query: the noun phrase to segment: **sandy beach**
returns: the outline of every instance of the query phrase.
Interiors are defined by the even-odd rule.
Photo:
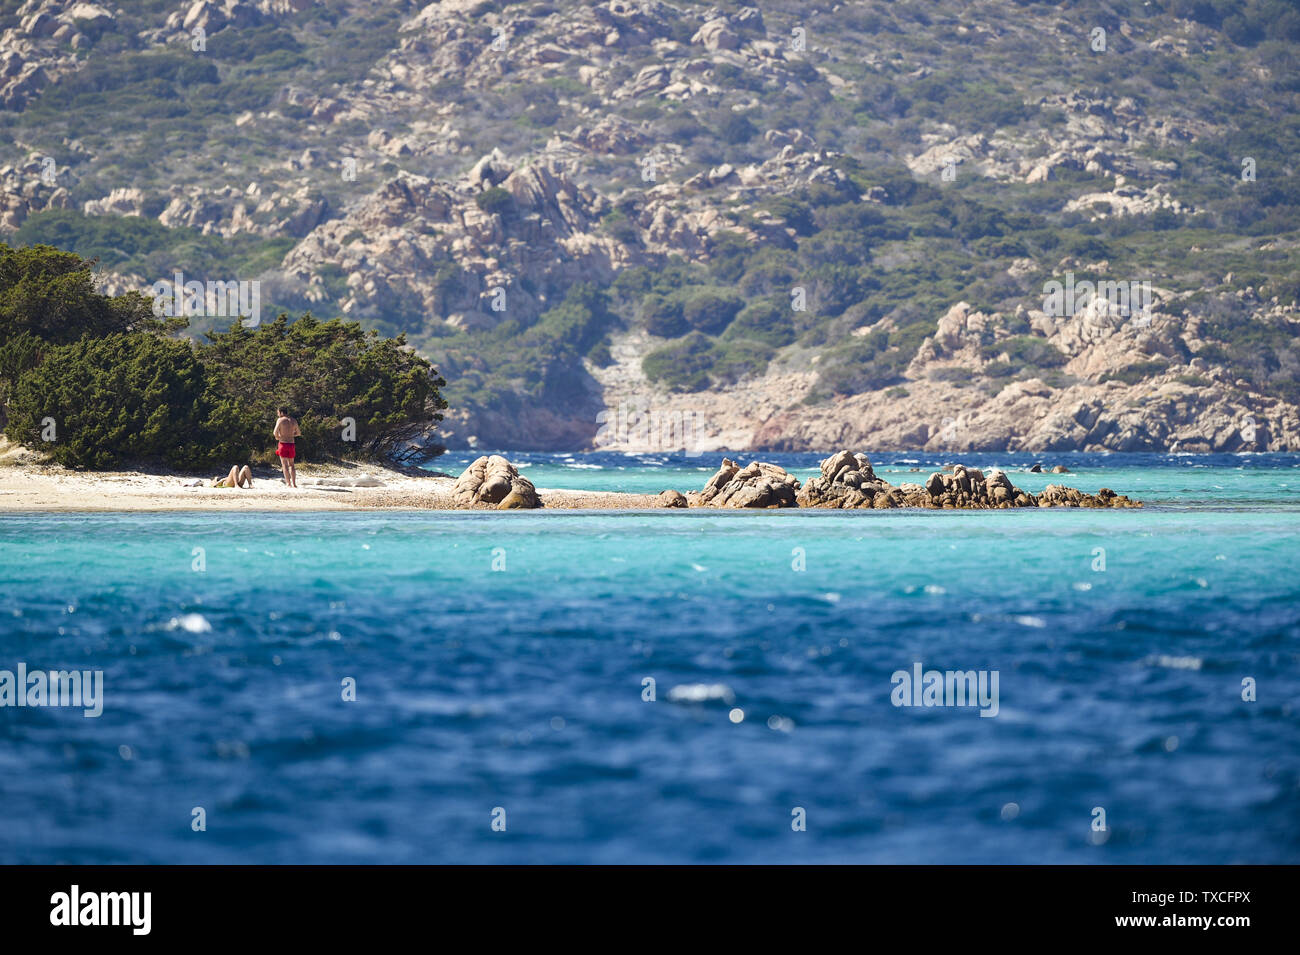
[[[55,512],[257,510],[293,511],[411,509],[454,509],[450,498],[455,477],[436,473],[425,475],[373,465],[305,465],[299,468],[297,489],[285,487],[278,473],[265,468],[255,471],[252,489],[211,488],[212,478],[159,471],[125,471],[79,472],[52,465],[17,463],[0,466],[0,512]],[[538,488],[538,493],[546,508],[619,510],[655,507],[654,495]],[[358,480],[364,484],[378,482],[379,486],[357,486]]]

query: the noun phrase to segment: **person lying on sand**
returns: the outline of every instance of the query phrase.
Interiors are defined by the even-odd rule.
[[[211,486],[215,488],[242,488],[246,486],[251,490],[252,484],[251,469],[246,465],[242,467],[232,466],[228,475],[224,478],[214,478]]]

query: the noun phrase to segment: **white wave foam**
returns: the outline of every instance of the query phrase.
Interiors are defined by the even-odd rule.
[[[735,696],[733,690],[725,684],[698,684],[685,684],[674,686],[669,690],[668,699],[672,702],[682,702],[695,703],[719,700],[729,704],[734,702]]]
[[[211,632],[212,627],[208,620],[200,614],[190,613],[177,617],[172,617],[168,624],[168,629],[175,630],[180,629],[194,634]]]

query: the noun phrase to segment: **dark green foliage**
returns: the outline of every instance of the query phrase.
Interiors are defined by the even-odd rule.
[[[1208,361],[1223,363],[1263,393],[1275,395],[1291,402],[1300,402],[1300,324],[1283,317],[1267,317],[1251,314],[1230,297],[1208,299],[1201,307],[1209,315],[1202,325],[1202,334],[1214,343],[1197,353]]]
[[[761,375],[765,372],[775,351],[772,346],[758,341],[743,339],[718,341],[714,347],[714,356],[711,370],[713,378],[719,383],[728,384],[737,382],[744,378]]]
[[[669,141],[685,146],[695,139],[708,133],[707,128],[694,116],[688,112],[683,112],[664,119],[658,126]]]
[[[634,223],[622,212],[615,210],[604,219],[603,226],[606,232],[614,239],[625,244],[635,246],[640,244],[640,232]]]
[[[609,312],[607,294],[593,283],[577,283],[571,287],[563,302],[543,313],[528,334],[533,343],[547,342],[554,351],[572,356],[582,355],[603,338],[615,317]]]
[[[149,334],[115,334],[48,348],[39,366],[25,371],[15,384],[8,408],[7,434],[15,440],[48,453],[56,462],[71,467],[107,468],[125,462],[160,460],[182,466],[197,452],[203,409],[204,375],[191,343]],[[55,426],[54,442],[42,441],[48,418]]]
[[[1115,380],[1128,384],[1135,384],[1153,376],[1161,374],[1168,369],[1168,361],[1147,361],[1133,363],[1121,369],[1111,372],[1104,373],[1100,378],[1100,382]]]
[[[808,204],[793,197],[778,196],[765,200],[760,207],[765,210],[775,219],[794,229],[800,235],[810,235],[815,227],[813,211]]]
[[[693,330],[715,335],[724,331],[745,303],[739,294],[724,288],[708,286],[702,287],[688,287],[664,294],[653,292],[643,298],[639,312],[641,322],[650,333],[659,337],[676,338]]]
[[[899,362],[891,359],[886,336],[874,334],[851,340],[831,350],[823,356],[818,376],[818,392],[827,395],[849,395],[886,387],[901,380],[902,367]]]
[[[660,337],[673,338],[686,334],[690,327],[683,314],[682,302],[680,296],[676,294],[669,295],[651,294],[646,297],[642,304],[640,316],[642,322],[649,333]]]
[[[446,407],[437,390],[443,383],[426,361],[405,348],[404,338],[387,339],[354,323],[337,320],[321,322],[307,314],[291,323],[283,312],[273,321],[251,330],[237,323],[225,333],[211,333],[197,352],[207,379],[206,398],[210,411],[206,420],[208,458],[214,462],[244,460],[252,453],[269,446],[276,404],[286,404],[301,426],[305,447],[317,458],[381,453],[390,439],[408,425],[441,420],[440,408]],[[344,417],[355,420],[356,443],[343,440]]]
[[[844,264],[824,264],[811,269],[804,277],[804,286],[807,291],[810,308],[814,307],[822,315],[839,315],[849,306],[864,299],[869,292],[879,288],[880,284],[863,269],[856,269]]]
[[[1066,364],[1067,357],[1043,338],[1030,335],[1019,335],[983,346],[981,350],[985,358],[997,358],[1008,363],[1011,368],[1055,368]]]
[[[714,235],[710,270],[715,279],[730,284],[735,282],[744,276],[754,257],[756,250],[754,244],[740,232],[728,231]]]
[[[642,367],[649,380],[663,384],[673,391],[691,392],[707,389],[712,382],[709,373],[715,357],[712,344],[708,337],[698,332],[693,332],[684,337],[649,353],[643,358]]]
[[[682,307],[683,318],[692,329],[712,335],[718,334],[725,330],[744,304],[743,299],[737,294],[721,288],[707,287],[699,290],[693,290],[683,296]]]
[[[100,106],[107,110],[120,109],[123,101],[121,91],[129,90],[130,97],[176,99],[186,89],[200,85],[219,83],[217,66],[208,58],[193,55],[189,50],[173,47],[139,52],[125,52],[113,58],[90,58],[84,67],[49,87],[41,98],[41,107],[52,110]]]
[[[722,121],[720,128],[720,133],[725,142],[732,144],[738,144],[745,143],[758,134],[758,129],[745,115],[734,112],[730,112]]]
[[[6,405],[10,399],[12,388],[22,373],[34,367],[39,363],[44,344],[42,339],[26,331],[0,337],[0,410]]]
[[[490,214],[507,215],[514,209],[515,203],[514,198],[508,190],[498,186],[492,186],[475,196],[475,201],[479,208]]]
[[[973,82],[956,73],[936,73],[914,82],[907,90],[912,112],[925,117],[942,117],[959,124],[967,131],[992,131],[1000,127],[1013,126],[1024,120],[1030,113],[1018,92],[1008,84],[999,82]]]
[[[460,332],[438,340],[439,363],[453,380],[447,396],[459,407],[471,406],[501,408],[522,402],[535,403],[575,401],[583,396],[587,387],[583,360],[605,337],[619,319],[609,309],[609,293],[591,283],[573,284],[563,302],[541,315],[535,325],[524,329],[511,319],[490,330],[472,335]]]
[[[166,335],[185,323],[155,319],[146,299],[136,294],[113,298],[95,293],[88,261],[47,247],[14,250],[0,244],[0,395],[9,437],[46,452],[66,466],[102,468],[125,462],[163,461],[181,467],[227,466],[269,449],[276,402],[289,404],[298,418],[311,453],[318,457],[380,455],[408,430],[440,420],[442,379],[399,338],[389,340],[348,321],[319,322],[307,314],[292,324],[284,314],[252,331],[239,323],[199,345]],[[355,420],[356,442],[344,441],[343,418]],[[45,441],[46,418],[54,422],[56,441]]]
[[[27,332],[44,341],[57,344],[75,341],[85,335],[97,336],[161,326],[154,316],[149,301],[142,296],[134,294],[113,298],[95,293],[91,263],[74,254],[43,246],[14,249],[0,243],[0,342]]]
[[[810,397],[814,400],[834,395],[848,395],[884,388],[898,383],[924,337],[933,329],[927,321],[903,327],[895,331],[876,330],[862,336],[857,336],[827,351],[820,362],[817,385]]]
[[[795,328],[792,308],[788,298],[774,296],[754,301],[745,306],[728,327],[725,334],[727,338],[743,338],[763,343],[773,347],[781,347],[789,344],[795,340]]]
[[[1188,0],[1170,0],[1165,7],[1174,15],[1222,30],[1228,38],[1239,45],[1250,46],[1267,39],[1295,42],[1300,40],[1300,13],[1294,4],[1283,0]]]

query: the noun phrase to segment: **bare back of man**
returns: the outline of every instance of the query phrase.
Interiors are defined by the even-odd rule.
[[[277,442],[277,455],[280,459],[284,481],[287,486],[296,488],[296,439],[301,433],[297,422],[282,407],[277,412],[277,419],[273,432],[273,436]]]

